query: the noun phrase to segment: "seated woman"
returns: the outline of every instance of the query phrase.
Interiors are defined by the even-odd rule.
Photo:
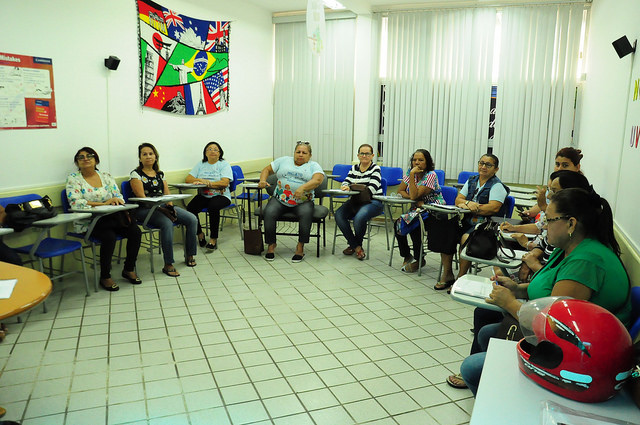
[[[573,171],[582,174],[580,167],[580,162],[583,157],[580,149],[576,149],[572,147],[566,147],[561,149],[556,153],[554,165],[554,172],[557,171],[564,170]],[[546,188],[539,186],[536,192],[537,198],[537,204],[528,209],[525,210],[519,213],[523,219],[533,219],[542,211],[546,210],[547,201],[545,193]]]
[[[217,242],[220,219],[220,210],[231,204],[231,195],[228,187],[233,178],[233,172],[228,162],[223,159],[224,151],[217,142],[208,142],[204,148],[202,161],[195,165],[185,179],[185,183],[203,184],[207,187],[199,189],[199,193],[187,204],[187,210],[197,217],[197,233],[200,247],[207,247],[207,253],[217,249]],[[209,241],[207,242],[200,223],[198,215],[206,207],[209,215],[210,235]]]
[[[416,206],[421,206],[426,203],[446,204],[445,203],[439,183],[437,175],[434,171],[434,162],[429,152],[424,149],[419,149],[415,151],[410,160],[409,168],[404,175],[397,192],[401,197],[415,201]],[[419,259],[424,265],[424,258],[420,258],[420,254],[422,243],[422,236],[420,226],[409,232],[413,246],[413,256],[408,244],[408,240],[406,235],[395,234],[400,253],[404,260],[401,270],[404,272],[411,273],[417,271],[420,266]]]
[[[461,244],[465,242],[469,234],[477,224],[494,215],[505,216],[506,212],[505,200],[510,190],[495,176],[499,168],[499,160],[494,154],[484,154],[478,162],[478,175],[470,177],[456,197],[455,204],[459,208],[471,210],[471,214],[466,214],[462,224],[462,236],[460,240]],[[455,280],[452,269],[453,252],[449,254],[441,254],[442,266],[442,273],[439,280],[433,288],[437,290],[443,290],[452,286]],[[458,277],[462,276],[468,272],[471,262],[460,259]]]
[[[113,177],[109,174],[98,170],[99,157],[95,150],[89,147],[83,147],[74,155],[74,161],[79,171],[71,173],[67,178],[66,185],[66,193],[71,208],[78,209],[104,205],[121,205],[125,203]],[[110,275],[112,258],[117,236],[127,237],[126,254],[122,276],[132,284],[138,284],[142,283],[134,270],[141,241],[141,232],[135,220],[131,220],[127,211],[106,215],[98,220],[92,232],[91,236],[100,240],[100,284],[106,291],[116,291],[120,289]],[[77,232],[87,232],[90,220],[80,220],[74,223]]]
[[[362,244],[369,220],[382,213],[383,207],[381,201],[373,199],[367,204],[356,206],[353,199],[348,199],[335,213],[336,222],[349,246],[342,252],[346,255],[355,255],[360,260],[364,260],[366,256]],[[372,195],[382,195],[380,167],[373,162],[373,147],[368,144],[363,144],[358,149],[359,164],[354,165],[341,185],[342,190],[349,190],[351,184],[364,184]],[[352,230],[348,219],[353,219],[353,230]]]
[[[169,276],[174,277],[181,276],[174,267],[173,246],[174,222],[185,226],[185,262],[188,267],[194,267],[196,263],[194,257],[197,252],[197,243],[196,239],[197,219],[193,214],[179,207],[175,207],[171,201],[156,209],[149,220],[150,224],[160,229],[160,238],[164,260],[164,265],[162,272]],[[170,193],[167,182],[164,178],[164,174],[159,168],[159,155],[155,147],[149,143],[143,143],[138,146],[139,160],[139,166],[130,173],[130,184],[135,197],[155,197]],[[150,209],[143,204],[134,211],[139,221],[144,220]]]
[[[324,179],[324,172],[319,164],[311,160],[312,148],[308,141],[297,141],[293,157],[280,157],[263,169],[260,175],[259,187],[264,188],[270,185],[266,181],[268,176],[275,173],[278,180],[273,195],[264,209],[265,242],[269,245],[264,259],[271,261],[275,260],[276,236],[276,222],[278,217],[286,212],[292,212],[297,215],[299,222],[299,235],[298,242],[292,262],[301,262],[304,257],[304,244],[309,242],[314,208],[314,189],[318,187]]]
[[[535,299],[548,296],[567,296],[577,299],[587,300],[609,310],[626,326],[630,324],[631,310],[629,294],[630,289],[628,276],[619,258],[620,248],[614,236],[612,213],[608,202],[594,192],[576,188],[568,188],[554,195],[547,209],[545,220],[547,224],[548,240],[556,248],[545,267],[535,274],[529,284],[518,284],[506,277],[499,277],[490,296],[486,301],[502,308],[516,318],[522,303],[518,299]],[[485,325],[480,331],[478,339],[482,351],[466,358],[461,366],[461,373],[465,383],[476,394],[481,374],[489,338],[495,335],[500,324]]]

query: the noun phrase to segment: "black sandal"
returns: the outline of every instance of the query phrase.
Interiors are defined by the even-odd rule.
[[[123,270],[121,276],[131,283],[132,284],[141,284],[142,282],[140,278],[136,276],[135,278],[132,277],[128,274],[133,272],[134,271],[127,272]]]
[[[170,266],[168,267],[164,267],[162,270],[162,272],[168,276],[173,277],[179,277],[180,275],[178,271],[176,270],[174,266]]]
[[[189,257],[185,262],[188,267],[195,267],[197,264],[194,258],[193,257]]]
[[[434,289],[437,290],[444,290],[449,288],[455,283],[455,279],[444,282],[437,282],[435,286],[434,284]]]

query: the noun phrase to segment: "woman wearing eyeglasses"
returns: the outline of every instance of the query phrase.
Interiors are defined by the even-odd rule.
[[[95,150],[89,147],[82,147],[74,156],[74,162],[78,168],[78,172],[73,172],[67,177],[66,186],[66,194],[71,208],[78,209],[107,205],[121,205],[125,203],[113,177],[109,174],[98,170],[97,166],[100,162],[99,156]],[[132,220],[127,212],[106,215],[98,220],[90,236],[100,240],[100,284],[106,291],[116,291],[120,289],[110,276],[111,264],[117,236],[127,237],[126,256],[121,276],[133,284],[143,283],[134,271],[141,240],[141,232],[135,220]],[[81,220],[74,223],[76,232],[85,233],[88,229],[90,220]]]
[[[362,244],[369,220],[382,213],[383,207],[380,201],[373,199],[367,204],[356,206],[354,200],[349,198],[335,213],[336,222],[349,246],[342,253],[346,255],[355,255],[360,260],[366,259],[366,254],[362,247]],[[380,166],[373,163],[373,147],[368,144],[363,144],[358,149],[359,164],[354,165],[341,185],[341,189],[345,191],[349,190],[351,184],[363,184],[372,195],[382,195]],[[349,222],[353,218],[353,231]]]
[[[314,208],[314,189],[318,187],[324,179],[324,173],[320,165],[316,162],[311,160],[312,148],[309,142],[299,140],[296,144],[293,157],[286,156],[276,159],[269,165],[263,169],[260,175],[259,188],[270,186],[267,182],[267,177],[272,174],[277,174],[277,183],[272,196],[264,209],[265,242],[269,245],[264,259],[271,261],[275,260],[276,237],[276,222],[278,217],[286,212],[292,212],[297,215],[299,222],[299,235],[298,242],[292,262],[301,262],[304,257],[304,245],[309,242]]]
[[[461,245],[465,242],[469,234],[477,224],[495,215],[502,217],[506,216],[506,207],[505,200],[509,192],[508,187],[502,183],[496,175],[499,168],[499,160],[494,154],[487,154],[482,156],[478,162],[478,175],[470,177],[456,197],[455,204],[460,208],[470,210],[472,214],[466,214],[462,224],[462,232]],[[437,290],[444,290],[452,286],[455,281],[452,269],[453,252],[441,254],[443,270],[439,280],[433,288]],[[468,272],[471,263],[460,258],[458,277],[462,276]]]
[[[439,183],[437,175],[434,170],[435,167],[434,162],[429,152],[424,149],[417,149],[411,157],[409,167],[405,174],[397,192],[401,197],[413,200],[418,207],[426,203],[446,204],[445,203]],[[419,260],[424,264],[424,258],[420,259],[420,254],[422,242],[422,234],[419,226],[409,233],[413,244],[413,256],[409,247],[407,235],[401,235],[396,233],[395,237],[398,243],[400,254],[404,259],[401,271],[411,273],[417,271],[420,266]],[[412,215],[410,211],[408,221]]]
[[[207,248],[207,252],[211,252],[217,248],[220,217],[220,210],[230,205],[231,197],[229,185],[233,178],[233,174],[230,164],[223,158],[224,152],[218,143],[213,141],[206,144],[203,150],[203,159],[195,165],[185,179],[185,183],[202,184],[207,187],[199,189],[199,193],[195,196],[187,206],[187,210],[198,218],[197,232],[200,246]],[[206,207],[209,215],[210,233],[209,241],[207,242],[199,220],[199,213]]]
[[[502,308],[516,319],[522,303],[520,299],[534,299],[550,296],[566,296],[577,299],[586,300],[605,308],[614,314],[625,325],[630,324],[631,314],[629,278],[619,257],[620,249],[614,235],[612,213],[608,202],[593,192],[578,188],[568,188],[554,195],[547,208],[545,217],[549,243],[556,247],[547,264],[534,275],[529,284],[517,284],[507,277],[499,276],[490,296],[486,301]],[[480,352],[468,357],[461,365],[461,371],[464,381],[475,394],[479,381],[486,352]],[[486,351],[489,338],[497,334],[499,324],[485,325],[479,332],[478,340],[481,348]]]
[[[197,252],[196,232],[197,224],[197,218],[191,213],[169,202],[156,209],[149,220],[150,224],[160,229],[160,238],[165,265],[161,271],[165,274],[172,277],[180,276],[174,265],[173,248],[174,222],[183,225],[185,229],[185,263],[189,268],[197,265],[194,257]],[[143,143],[138,146],[139,166],[130,173],[130,185],[135,197],[154,197],[170,194],[167,182],[164,178],[164,174],[159,168],[159,155],[155,147],[150,143]],[[134,212],[139,220],[143,221],[151,209],[143,204]]]

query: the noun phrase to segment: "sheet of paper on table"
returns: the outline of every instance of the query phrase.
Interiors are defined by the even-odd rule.
[[[17,279],[3,279],[5,280],[0,280],[0,299],[9,299],[11,296],[14,288],[17,283]]]
[[[463,294],[482,299],[488,298],[493,288],[492,282],[489,278],[470,274],[466,274],[455,281],[455,289],[456,293]]]

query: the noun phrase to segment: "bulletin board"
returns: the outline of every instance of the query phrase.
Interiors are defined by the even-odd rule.
[[[48,58],[20,55],[0,52],[0,129],[18,129],[57,128],[54,87],[52,59]]]

